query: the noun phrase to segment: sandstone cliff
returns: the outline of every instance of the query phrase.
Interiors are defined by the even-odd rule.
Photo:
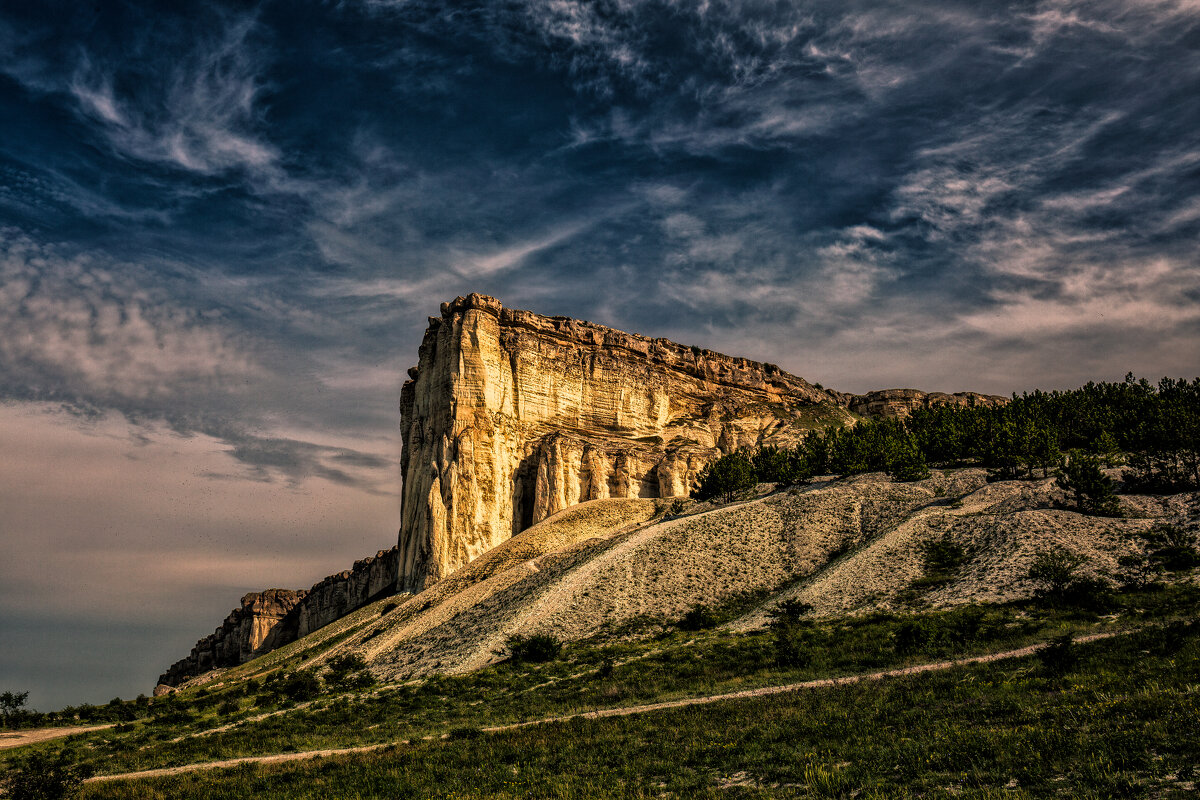
[[[928,393],[913,389],[889,389],[869,392],[864,395],[847,396],[847,404],[851,411],[862,416],[890,418],[905,418],[917,409],[944,406],[960,407],[1001,405],[1008,402],[1008,398],[994,395],[986,395],[973,392],[959,392],[951,394],[939,392]]]
[[[216,631],[198,642],[189,655],[172,665],[159,679],[159,684],[174,686],[213,669],[238,665],[302,637],[377,599],[395,593],[399,549],[395,547],[355,562],[352,569],[327,577],[308,590],[271,589],[242,597],[240,608],[234,609]]]
[[[159,678],[158,683],[173,686],[187,679],[216,668],[234,666],[291,641],[295,635],[287,636],[282,624],[296,606],[305,598],[306,592],[281,589],[269,589],[262,592],[248,593],[242,597],[240,607],[233,610],[216,631],[198,642],[187,657],[175,663]]]
[[[607,498],[652,498],[685,495],[708,459],[739,447],[793,443],[810,429],[853,420],[842,399],[776,367],[571,319],[504,308],[495,298],[474,294],[443,304],[441,316],[430,319],[415,366],[401,395],[403,489],[399,589],[422,589],[547,516],[582,501]]]

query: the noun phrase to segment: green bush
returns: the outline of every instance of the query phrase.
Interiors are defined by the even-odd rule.
[[[511,659],[516,662],[541,663],[552,661],[558,657],[562,649],[562,644],[556,637],[546,634],[535,634],[527,637],[519,636],[513,636],[508,639],[507,646]]]
[[[270,689],[278,698],[297,702],[302,702],[314,699],[321,693],[321,682],[313,670],[306,669],[296,671],[270,681]]]
[[[1147,545],[1147,558],[1157,568],[1170,572],[1184,571],[1200,565],[1200,555],[1196,533],[1171,524],[1160,524],[1140,535]]]
[[[1096,458],[1081,451],[1073,451],[1070,457],[1056,474],[1058,486],[1070,494],[1075,508],[1085,513],[1104,516],[1120,516],[1119,505],[1116,497],[1113,480],[1103,473]]]
[[[719,620],[712,610],[700,603],[685,613],[678,624],[679,630],[690,631],[697,631],[715,627],[719,624]]]
[[[85,780],[91,773],[90,769],[77,763],[67,751],[39,751],[14,760],[0,783],[5,788],[7,800],[59,800],[76,796]]]
[[[813,660],[812,648],[795,626],[787,625],[782,625],[774,628],[772,632],[772,645],[774,661],[778,667],[786,669],[809,667]]]
[[[790,598],[781,602],[768,613],[772,620],[772,626],[777,627],[787,625],[798,625],[804,616],[814,610],[812,605],[794,598]]]
[[[1060,548],[1039,553],[1030,568],[1027,577],[1039,584],[1035,591],[1035,597],[1040,601],[1051,605],[1081,608],[1096,611],[1106,609],[1113,601],[1111,590],[1107,582],[1102,579],[1078,575],[1078,569],[1086,563],[1084,557]]]
[[[692,496],[700,502],[719,498],[724,502],[730,502],[756,486],[758,481],[750,458],[740,450],[722,456],[706,466],[699,476],[697,487],[692,491]]]

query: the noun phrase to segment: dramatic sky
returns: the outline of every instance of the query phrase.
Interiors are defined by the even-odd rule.
[[[40,709],[150,690],[158,673],[216,625],[246,590],[303,586],[395,542],[398,513],[397,393],[429,315],[455,294],[484,291],[512,306],[577,317],[764,360],[842,391],[900,386],[1002,393],[1138,374],[1195,376],[1200,348],[1200,3],[1195,0],[994,3],[558,0],[167,3],[19,1],[0,4],[0,690],[27,689]]]

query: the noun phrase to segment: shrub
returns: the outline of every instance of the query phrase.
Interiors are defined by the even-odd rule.
[[[894,646],[897,653],[902,654],[910,654],[918,651],[925,647],[934,637],[934,633],[926,621],[919,619],[911,619],[901,622],[897,627],[894,634]]]
[[[311,669],[306,669],[294,672],[273,681],[271,688],[276,695],[283,699],[299,702],[311,700],[321,693],[321,681]]]
[[[76,763],[67,751],[50,752],[42,751],[32,753],[13,762],[0,784],[6,791],[8,800],[58,800],[75,796],[79,792],[84,780],[92,774],[90,768]]]
[[[1112,599],[1109,584],[1102,579],[1078,575],[1078,569],[1087,562],[1083,557],[1061,548],[1038,553],[1030,569],[1027,577],[1041,584],[1035,591],[1035,598],[1052,605],[1071,606],[1093,610],[1101,610],[1111,605]]]
[[[1072,496],[1074,507],[1085,513],[1104,516],[1120,516],[1119,506],[1115,493],[1113,480],[1103,473],[1096,458],[1081,451],[1073,451],[1070,457],[1056,474],[1058,485]]]
[[[1140,535],[1146,543],[1148,560],[1155,566],[1165,571],[1176,572],[1190,569],[1200,565],[1200,553],[1197,548],[1197,537],[1195,533],[1171,524],[1160,524]]]
[[[725,502],[729,502],[755,487],[757,480],[752,462],[741,450],[722,456],[706,466],[699,476],[699,483],[691,494],[697,500],[704,501],[718,498]]]
[[[794,598],[790,598],[781,602],[769,612],[774,627],[798,624],[804,616],[814,610],[812,605]]]
[[[678,624],[679,629],[686,631],[697,631],[712,628],[719,624],[719,620],[711,609],[701,603],[686,612]]]
[[[1039,596],[1052,598],[1064,596],[1068,586],[1076,579],[1078,570],[1086,561],[1083,557],[1064,549],[1059,548],[1038,553],[1033,562],[1028,573],[1029,578],[1041,584],[1037,591]]]
[[[789,626],[779,626],[774,629],[772,641],[775,664],[782,668],[801,668],[809,666],[812,661],[812,649],[796,635],[795,627]]]
[[[541,663],[551,661],[558,657],[562,649],[562,644],[556,637],[546,634],[535,634],[527,637],[519,636],[512,636],[508,639],[507,644],[511,659],[516,662]]]

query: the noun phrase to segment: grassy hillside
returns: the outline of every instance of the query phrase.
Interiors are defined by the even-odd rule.
[[[1095,517],[1064,508],[1052,480],[986,482],[984,471],[965,468],[903,485],[877,475],[822,482],[725,506],[675,506],[669,501],[598,501],[557,514],[419,596],[386,598],[271,654],[144,705],[124,702],[100,709],[121,725],[0,753],[10,775],[28,774],[30,754],[64,752],[63,762],[104,775],[360,747],[370,752],[88,783],[84,797],[348,797],[973,796],[1186,796],[1196,776],[1200,646],[1196,495],[1121,497],[1123,518]],[[850,681],[677,708],[639,711],[642,706],[825,680]],[[1056,643],[997,661],[880,678],[878,673]],[[515,658],[514,638],[549,637],[545,661]],[[618,708],[638,712],[630,716],[546,721]]]
[[[342,692],[325,687],[312,701],[290,701],[266,683],[187,692],[157,705],[153,718],[83,735],[68,745],[72,759],[107,774],[238,757],[410,740],[406,743],[359,755],[86,785],[84,797],[390,797],[819,796],[1007,796],[1186,796],[1200,752],[1200,625],[1200,591],[1187,583],[1148,591],[1116,593],[1101,610],[1033,601],[896,615],[882,614],[782,624],[757,632],[675,630],[655,638],[607,644],[579,643],[545,665],[505,662],[468,675],[438,677],[401,686]],[[575,720],[489,733],[486,727],[594,710],[862,673],[1053,640],[1065,634],[1116,633],[1103,641],[1066,645],[1021,658],[928,673],[609,719]],[[741,612],[733,606],[713,609],[713,623]]]

